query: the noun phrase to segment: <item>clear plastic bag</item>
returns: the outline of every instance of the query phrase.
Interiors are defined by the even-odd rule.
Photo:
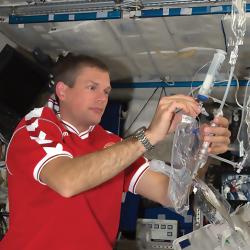
[[[150,171],[151,170],[155,172],[159,172],[164,174],[165,175],[170,176],[171,170],[171,166],[168,165],[164,162],[160,160],[159,160],[154,159],[149,162]]]
[[[189,198],[190,190],[192,185],[192,181],[193,169],[198,156],[200,144],[199,133],[199,129],[198,122],[193,118],[183,114],[181,123],[178,126],[175,133],[172,150],[170,179],[168,191],[169,198],[175,210],[180,214],[184,212],[189,209]]]

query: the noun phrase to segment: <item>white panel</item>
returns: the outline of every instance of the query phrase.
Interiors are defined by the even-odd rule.
[[[96,56],[105,61],[111,69],[112,75],[112,80],[139,81],[160,80],[161,77],[166,77],[174,81],[203,80],[207,67],[193,79],[195,72],[203,65],[211,60],[214,52],[212,49],[207,51],[201,48],[225,49],[225,40],[228,36],[230,27],[230,23],[224,19],[224,15],[205,15],[203,16],[191,16],[130,19],[95,21],[51,23],[27,24],[21,29],[16,25],[9,25],[5,23],[1,23],[0,30],[4,34],[12,41],[30,51],[37,47],[49,54],[54,58],[64,51],[71,51],[78,54],[81,53]],[[250,32],[248,28],[243,45],[239,49],[239,59],[236,68],[236,72],[240,78],[249,75],[250,41]],[[222,17],[225,30],[225,37],[224,37],[221,25]],[[224,65],[221,71],[225,74],[228,68]],[[249,23],[249,14],[247,14],[248,18]]]
[[[180,48],[191,47],[207,47],[225,49],[224,43],[224,39],[222,30],[221,25],[221,21],[222,15],[205,15],[203,16],[173,17],[167,19],[167,23],[171,34],[172,34],[177,46]]]

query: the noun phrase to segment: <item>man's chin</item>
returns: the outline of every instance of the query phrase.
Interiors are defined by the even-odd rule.
[[[94,126],[100,123],[101,121],[101,119],[98,119],[94,120],[90,122],[90,126]]]

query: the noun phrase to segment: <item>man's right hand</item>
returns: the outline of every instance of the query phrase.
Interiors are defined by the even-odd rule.
[[[194,98],[184,95],[174,95],[172,96],[166,96],[161,98],[153,119],[149,127],[146,132],[146,135],[150,142],[154,145],[161,141],[165,138],[167,134],[174,132],[181,119],[181,113],[184,113],[193,117],[195,117],[199,114],[201,110],[199,105]],[[183,112],[175,112],[179,110]]]

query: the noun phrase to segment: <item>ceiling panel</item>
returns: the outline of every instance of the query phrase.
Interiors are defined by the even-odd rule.
[[[196,74],[197,70],[207,63],[211,60],[216,49],[227,49],[227,40],[230,35],[230,25],[229,18],[221,14],[216,15],[180,16],[145,18],[124,18],[116,20],[88,21],[44,23],[39,23],[19,25],[12,25],[5,23],[0,23],[0,31],[19,46],[31,51],[38,47],[43,51],[55,58],[60,54],[70,51],[78,54],[81,53],[99,57],[111,67],[112,81],[156,81],[164,79],[175,81],[203,80],[207,67]],[[240,47],[240,53],[236,71],[237,75],[241,78],[248,76],[249,72],[250,36],[248,27],[244,42],[244,45]],[[222,70],[222,74],[221,78],[226,78],[228,68],[225,64]],[[247,26],[250,21],[248,12],[247,14]]]

